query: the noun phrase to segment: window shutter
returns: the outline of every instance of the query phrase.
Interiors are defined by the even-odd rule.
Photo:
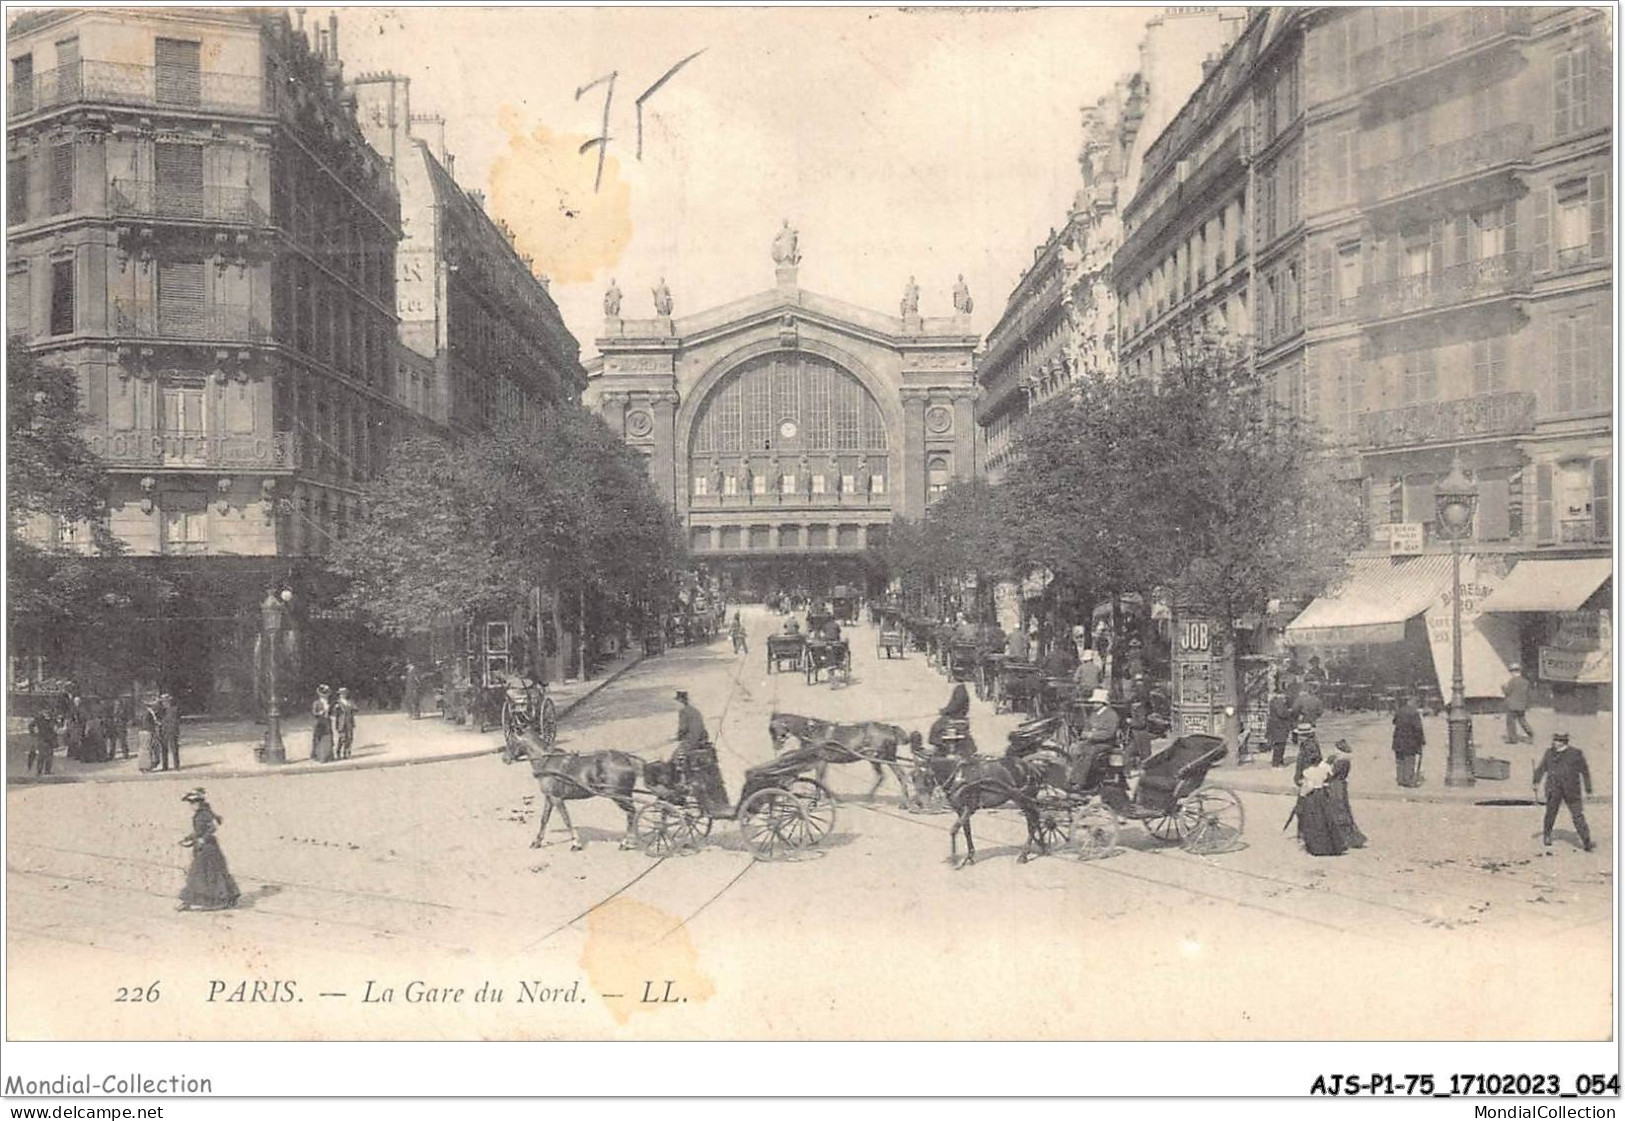
[[[8,226],[28,221],[28,204],[29,182],[28,177],[29,161],[25,155],[8,158],[7,165],[7,205],[6,222]]]
[[[203,148],[199,145],[160,143],[155,146],[155,160],[158,200],[167,212],[189,217],[203,217],[204,180],[203,175]]]
[[[1462,264],[1472,259],[1471,239],[1472,227],[1472,220],[1467,214],[1459,214],[1455,221],[1453,255],[1455,264]]]
[[[160,265],[158,281],[158,292],[160,331],[165,334],[175,334],[190,337],[196,336],[203,326],[204,282],[205,268],[203,262],[165,262]]]
[[[1552,205],[1552,190],[1548,187],[1536,188],[1532,193],[1534,209],[1532,264],[1535,271],[1549,271],[1551,264],[1550,255]]]
[[[1606,541],[1610,539],[1611,521],[1611,510],[1610,506],[1611,494],[1611,457],[1605,456],[1592,460],[1592,502],[1594,518],[1594,541]]]
[[[1605,259],[1608,255],[1609,241],[1608,216],[1607,175],[1604,171],[1589,175],[1588,185],[1590,237],[1590,255],[1593,260]]]
[[[1444,272],[1444,223],[1442,219],[1435,219],[1429,225],[1430,251],[1430,271],[1433,276],[1438,277]]]
[[[1509,201],[1503,206],[1504,247],[1506,252],[1511,253],[1516,251],[1518,247],[1517,230],[1517,202]]]
[[[50,213],[54,215],[68,213],[73,208],[74,178],[74,146],[71,142],[54,145],[52,149],[52,169],[50,203]]]
[[[159,104],[195,106],[201,104],[200,42],[158,38],[155,42],[155,58],[156,98]]]
[[[1570,131],[1571,113],[1571,82],[1572,60],[1568,50],[1559,49],[1553,56],[1553,104],[1554,116],[1553,121],[1554,137],[1562,138]]]
[[[1592,126],[1598,128],[1607,128],[1612,122],[1612,56],[1605,32],[1593,33],[1590,49],[1590,67],[1588,93],[1590,104],[1588,108],[1587,119]]]
[[[52,268],[52,281],[50,331],[52,335],[72,334],[75,328],[75,291],[74,260],[53,261]]]
[[[1547,543],[1555,541],[1556,536],[1553,495],[1553,465],[1549,463],[1536,464],[1536,542]]]
[[[7,272],[7,297],[6,302],[7,336],[27,340],[31,335],[31,283],[29,270],[25,268]]]

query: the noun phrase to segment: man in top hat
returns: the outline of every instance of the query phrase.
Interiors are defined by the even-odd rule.
[[[1519,729],[1531,744],[1535,738],[1526,716],[1530,703],[1532,683],[1523,674],[1518,663],[1509,665],[1511,676],[1503,686],[1503,693],[1505,700],[1505,743],[1519,743]]]
[[[164,692],[159,696],[159,703],[161,707],[160,718],[162,725],[162,749],[163,755],[162,770],[174,769],[178,771],[181,767],[179,753],[180,715],[178,704],[171,694]]]
[[[964,749],[969,740],[968,732],[970,699],[966,685],[962,682],[955,685],[948,702],[940,711],[928,732],[927,740],[934,750],[934,754],[969,754]]]
[[[1595,849],[1583,808],[1582,784],[1585,796],[1592,793],[1591,775],[1583,751],[1571,744],[1569,733],[1560,731],[1553,735],[1552,742],[1533,773],[1533,784],[1537,790],[1543,776],[1546,780],[1546,803],[1543,828],[1544,855],[1551,855],[1552,832],[1560,806],[1568,805],[1573,824],[1585,851],[1590,852]]]
[[[678,746],[671,759],[679,777],[693,789],[702,811],[714,817],[731,815],[731,807],[723,784],[714,749],[710,741],[702,716],[692,705],[686,690],[677,690],[674,696],[680,707],[676,739]]]
[[[351,699],[347,687],[341,687],[332,706],[332,713],[335,741],[335,758],[343,759],[351,757],[356,723],[356,706]]]
[[[674,698],[679,705],[679,714],[678,727],[675,739],[679,746],[676,755],[680,757],[709,742],[708,734],[702,715],[691,703],[687,690],[677,690]]]

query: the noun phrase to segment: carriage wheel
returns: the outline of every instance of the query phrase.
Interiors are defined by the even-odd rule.
[[[656,801],[640,807],[633,820],[633,835],[649,856],[664,857],[695,845],[698,837],[693,820],[682,808],[664,801]]]
[[[1073,834],[1073,810],[1070,804],[1064,802],[1050,803],[1040,802],[1038,806],[1038,818],[1035,838],[1045,851],[1053,853],[1068,847]]]
[[[798,837],[803,848],[816,845],[833,830],[837,815],[837,800],[829,788],[819,781],[809,778],[798,778],[787,783],[785,789],[800,799],[806,822],[806,832],[804,837]]]
[[[1186,851],[1197,853],[1213,853],[1227,851],[1236,845],[1244,831],[1245,811],[1239,796],[1228,788],[1217,786],[1203,786],[1182,803],[1182,818],[1189,818],[1190,824],[1183,839]]]
[[[1176,806],[1172,811],[1165,815],[1145,819],[1145,825],[1148,831],[1155,839],[1167,843],[1173,843],[1182,840],[1189,823],[1185,822],[1181,819],[1180,806]]]
[[[1080,860],[1098,859],[1112,853],[1118,845],[1119,825],[1116,815],[1108,808],[1098,803],[1084,808],[1074,816],[1071,851]]]
[[[551,697],[544,697],[539,721],[538,732],[539,737],[545,749],[551,749],[555,744],[557,738],[558,720],[558,712],[555,704]]]
[[[517,715],[514,711],[511,700],[504,700],[502,714],[502,724],[504,736],[504,747],[502,755],[504,763],[512,763],[523,754],[517,726]]]
[[[753,794],[740,809],[739,822],[742,836],[755,857],[760,860],[780,859],[801,846],[799,839],[807,834],[809,828],[800,798],[782,789],[768,788]]]

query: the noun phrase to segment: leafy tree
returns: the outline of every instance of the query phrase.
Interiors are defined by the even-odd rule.
[[[115,572],[97,560],[121,554],[123,545],[109,530],[106,519],[107,478],[102,464],[82,436],[89,419],[80,411],[77,385],[72,372],[44,361],[14,340],[7,346],[7,620],[14,633],[67,636],[77,628],[98,623],[109,609],[108,596],[115,606],[130,588],[128,571]],[[54,523],[73,525],[85,534],[92,555],[58,542]]]

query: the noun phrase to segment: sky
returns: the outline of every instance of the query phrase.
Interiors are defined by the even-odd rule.
[[[774,286],[771,241],[786,217],[799,231],[802,288],[893,314],[911,274],[919,279],[922,315],[950,315],[952,285],[962,272],[975,300],[974,327],[989,330],[1037,246],[1060,224],[1079,185],[1080,112],[1138,65],[1138,44],[1154,8],[951,9],[809,8],[417,8],[340,8],[339,48],[348,76],[385,69],[411,78],[412,112],[442,115],[460,184],[487,193],[487,209],[513,226],[520,248],[534,257],[585,356],[603,325],[602,294],[613,277],[625,294],[624,317],[653,315],[652,287],[664,277],[682,317]],[[578,150],[602,131],[608,82],[577,90],[615,73],[601,178],[597,148]],[[658,79],[692,55],[658,90],[643,96]],[[643,136],[639,158],[637,116],[642,96]],[[309,9],[306,20],[323,20],[330,9]]]

